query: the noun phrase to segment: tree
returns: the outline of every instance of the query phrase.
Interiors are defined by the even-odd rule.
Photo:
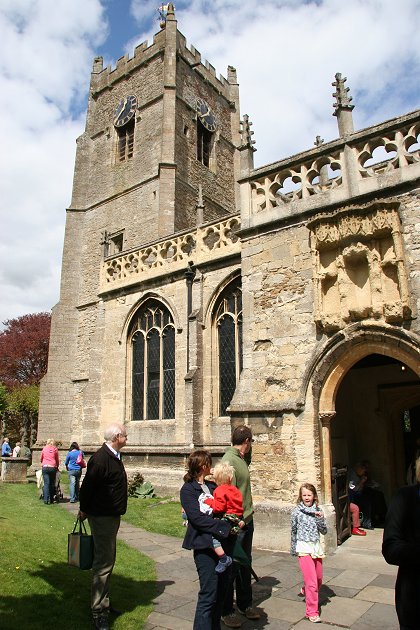
[[[51,317],[50,313],[44,313],[29,314],[3,322],[5,328],[0,334],[0,391],[0,419],[1,433],[16,441],[20,439],[25,446],[32,446],[36,439],[38,416],[39,392],[39,383],[47,370],[49,340]]]
[[[14,386],[38,384],[47,370],[49,340],[51,317],[50,313],[43,312],[23,316],[3,322],[5,328],[0,334],[0,379],[10,391]]]
[[[31,385],[24,385],[13,388],[7,397],[8,421],[8,433],[12,432],[19,437],[24,445],[32,445],[36,440],[39,399],[39,384],[33,384]]]

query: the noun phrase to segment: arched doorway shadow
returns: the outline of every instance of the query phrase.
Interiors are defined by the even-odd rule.
[[[389,355],[369,354],[352,366],[341,381],[335,400],[335,416],[330,428],[330,438],[331,458],[333,466],[353,468],[357,462],[369,461],[370,484],[378,485],[388,501],[397,488],[404,484],[408,462],[405,455],[404,440],[404,424],[403,417],[420,398],[420,381],[417,375],[405,364]]]
[[[398,380],[400,404],[391,406],[394,410],[391,416],[393,420],[388,419],[386,425],[376,422],[382,433],[387,432],[387,450],[392,441],[392,434],[395,433],[399,414],[409,398],[416,400],[420,373],[419,353],[420,341],[417,336],[404,330],[375,324],[366,325],[355,324],[342,331],[328,341],[325,350],[319,357],[311,378],[315,406],[318,412],[320,424],[321,467],[323,499],[327,503],[332,503],[331,481],[332,455],[331,428],[337,417],[337,398],[344,379],[358,363],[373,355],[382,357],[382,362],[386,364],[388,360],[394,365],[406,367],[406,373],[410,375],[410,382],[416,386],[409,396],[405,398],[403,383],[404,379]],[[388,412],[386,387],[392,388],[397,382],[391,379],[382,384],[380,377],[376,384],[378,401],[377,410],[381,403]],[[357,457],[357,449],[347,457]],[[347,423],[355,420],[347,418]],[[369,452],[362,457],[369,457]],[[367,448],[371,442],[363,447]]]

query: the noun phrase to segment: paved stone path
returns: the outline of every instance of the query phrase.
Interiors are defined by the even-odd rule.
[[[394,589],[396,568],[386,564],[380,553],[382,530],[369,531],[365,538],[353,537],[324,561],[324,583],[320,598],[322,602],[321,615],[323,623],[314,626],[320,629],[350,628],[354,630],[398,630],[398,624],[394,606]],[[150,556],[156,563],[158,580],[154,611],[149,618],[146,630],[191,630],[198,589],[197,575],[192,558],[192,553],[182,550],[180,541],[166,536],[150,533],[123,522],[118,537],[129,545]],[[253,585],[255,602],[262,615],[260,621],[244,621],[243,630],[266,628],[271,630],[308,629],[314,625],[305,619],[305,605],[297,595],[302,584],[301,573],[296,559],[285,553],[276,553],[254,549],[253,567],[261,580]]]
[[[258,583],[253,583],[255,604],[261,613],[261,619],[257,621],[244,620],[242,629],[301,630],[312,628],[364,630],[395,630],[399,628],[394,606],[394,587],[397,568],[386,564],[380,552],[383,530],[368,531],[367,537],[352,537],[337,549],[336,553],[324,559],[324,581],[320,598],[322,623],[314,625],[305,619],[305,605],[297,595],[302,584],[302,579],[297,560],[288,554],[254,549],[253,566],[260,579]],[[181,549],[181,540],[162,535],[151,533],[123,522],[118,537],[132,547],[151,557],[157,565],[157,593],[154,610],[149,617],[145,630],[191,630],[198,590],[198,580],[191,553]]]

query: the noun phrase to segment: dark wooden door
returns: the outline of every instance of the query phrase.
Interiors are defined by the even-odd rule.
[[[346,466],[344,467],[332,467],[332,499],[336,514],[337,544],[340,545],[351,535],[351,521],[348,496],[348,470]]]

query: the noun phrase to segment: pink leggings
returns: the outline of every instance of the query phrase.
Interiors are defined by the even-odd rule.
[[[306,608],[306,617],[319,616],[318,601],[319,590],[322,583],[322,576],[323,570],[321,558],[312,558],[309,554],[298,558],[301,571],[302,571],[305,588]]]
[[[350,502],[349,506],[351,514],[352,524],[352,528],[359,528],[360,526],[360,512],[359,507],[355,504]]]

